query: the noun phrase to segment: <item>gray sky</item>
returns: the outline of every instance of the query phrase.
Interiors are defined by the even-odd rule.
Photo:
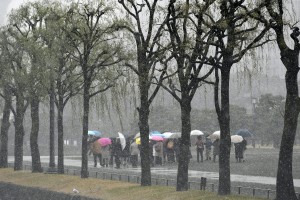
[[[6,20],[6,16],[12,8],[15,8],[19,6],[22,2],[26,2],[26,0],[1,0],[0,5],[0,25],[3,25],[4,24]]]

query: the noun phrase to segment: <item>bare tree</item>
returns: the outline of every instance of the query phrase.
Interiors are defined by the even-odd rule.
[[[205,63],[207,63],[209,52],[210,42],[213,38],[213,34],[204,30],[209,30],[203,23],[203,18],[208,9],[212,5],[213,1],[209,1],[201,3],[193,4],[188,0],[177,4],[173,0],[169,2],[168,10],[167,25],[169,34],[169,38],[171,45],[170,63],[163,63],[166,65],[174,65],[176,66],[173,73],[168,73],[168,86],[162,86],[179,102],[181,109],[181,117],[182,135],[180,141],[180,151],[178,164],[177,181],[176,191],[184,191],[188,190],[188,174],[190,143],[191,121],[191,103],[196,92],[199,86],[204,83],[210,83],[206,80],[213,71],[213,67],[209,66],[205,67]],[[175,81],[172,81],[172,77],[176,75],[179,86],[177,88]],[[182,9],[175,9],[179,7]]]
[[[82,145],[82,155],[81,178],[88,178],[88,159],[87,155],[88,151],[88,146],[87,142],[88,136],[89,106],[90,98],[109,89],[109,88],[114,86],[116,79],[122,74],[121,71],[115,70],[112,67],[121,62],[120,51],[119,44],[114,40],[115,38],[113,24],[113,9],[105,5],[104,1],[97,2],[93,1],[85,4],[76,3],[72,4],[65,19],[73,26],[65,30],[68,38],[69,45],[75,50],[71,57],[71,59],[75,60],[80,67],[80,73],[82,73],[83,85],[83,122]]]
[[[285,35],[284,8],[288,3],[278,0],[273,1],[269,0],[266,0],[266,7],[271,18],[271,28],[275,31],[277,44],[280,51],[281,60],[286,69],[285,79],[287,92],[286,97],[284,120],[284,125],[282,138],[280,148],[278,166],[276,188],[276,200],[283,200],[287,199],[294,200],[298,199],[295,192],[293,181],[293,172],[292,168],[293,154],[293,146],[294,144],[297,126],[297,121],[300,110],[298,86],[298,81],[297,83],[299,68],[299,60],[300,44],[298,39],[300,32],[298,27],[292,27],[292,32],[290,36],[294,44],[294,49],[289,48],[286,42],[287,39]]]
[[[160,59],[159,57],[164,54],[165,48],[159,45],[164,29],[166,23],[165,16],[159,11],[162,5],[159,5],[159,0],[148,1],[150,0],[141,1],[123,0],[118,0],[119,3],[126,12],[128,17],[127,23],[117,25],[119,28],[123,28],[129,32],[133,36],[136,47],[136,65],[127,61],[126,66],[130,67],[138,76],[138,81],[140,105],[137,109],[139,114],[139,126],[141,137],[141,186],[147,186],[151,185],[151,178],[149,142],[149,123],[148,125],[150,111],[149,107],[153,101],[158,91],[160,86],[159,84],[154,88],[152,94],[150,90],[151,83],[156,76],[160,77],[158,82],[162,81],[165,72],[163,70],[160,76],[154,74],[156,65]]]
[[[264,7],[264,3],[254,3],[253,7],[249,5],[247,1],[243,0],[235,1],[224,1],[220,1],[220,15],[215,21],[213,16],[210,15],[209,19],[210,28],[214,31],[215,37],[215,41],[211,44],[216,47],[216,53],[213,59],[209,61],[216,68],[215,75],[216,79],[215,84],[215,106],[221,131],[219,163],[219,183],[218,194],[222,195],[226,195],[230,194],[230,149],[231,145],[230,130],[229,93],[230,73],[233,65],[239,63],[244,56],[250,51],[270,41],[267,37],[265,40],[265,36],[270,28],[267,21],[258,20],[262,15],[262,8]],[[220,99],[219,97],[219,70],[221,74],[221,84]]]

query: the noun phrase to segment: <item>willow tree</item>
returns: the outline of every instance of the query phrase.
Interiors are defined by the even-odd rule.
[[[76,60],[72,59],[72,55],[75,51],[75,49],[68,45],[68,39],[66,30],[73,25],[66,20],[67,14],[66,15],[67,7],[57,2],[53,2],[50,4],[45,4],[43,5],[48,11],[44,21],[45,26],[41,33],[41,37],[45,44],[45,50],[48,54],[44,56],[47,58],[46,64],[48,68],[49,72],[47,88],[50,95],[50,110],[54,110],[53,106],[56,105],[57,111],[57,129],[58,135],[57,139],[58,149],[58,156],[57,173],[64,174],[64,111],[65,107],[71,98],[78,94],[83,83],[81,73],[77,70],[78,64]],[[55,166],[54,159],[54,141],[50,142],[50,161],[49,166],[51,170]],[[54,135],[50,133],[50,140],[54,140]],[[53,121],[53,113],[49,118]],[[53,125],[49,129],[54,129]]]
[[[0,78],[1,81],[0,86],[2,90],[0,94],[4,101],[4,105],[3,109],[1,122],[0,145],[0,168],[7,168],[8,166],[8,131],[10,127],[10,118],[12,102],[12,94],[11,89],[9,84],[10,78],[10,71],[7,65],[9,66],[9,63],[8,58],[5,52],[6,46],[6,38],[5,40],[6,35],[4,34],[6,30],[4,28],[1,30],[0,43],[0,67],[1,71]]]
[[[293,158],[293,146],[294,144],[297,126],[297,121],[300,110],[298,84],[299,60],[300,45],[299,40],[300,31],[298,27],[292,27],[292,32],[288,38],[285,33],[285,20],[284,9],[289,4],[280,0],[266,0],[266,7],[271,18],[270,20],[272,29],[273,29],[276,35],[276,41],[280,52],[281,60],[286,69],[285,77],[286,89],[286,96],[284,120],[284,124],[282,138],[280,148],[278,166],[276,186],[276,200],[283,200],[287,199],[294,200],[298,199],[295,193],[293,178],[293,172],[292,168]],[[292,40],[293,44],[293,48],[290,48],[287,43],[288,39]]]
[[[42,172],[38,142],[39,126],[39,105],[41,101],[41,98],[45,97],[47,91],[42,83],[47,82],[47,71],[44,58],[44,46],[41,40],[41,31],[44,27],[44,20],[47,14],[47,9],[38,2],[33,3],[28,3],[23,5],[18,9],[14,11],[16,12],[13,16],[10,21],[15,29],[15,31],[20,35],[17,42],[23,46],[25,54],[24,56],[27,60],[28,66],[27,70],[28,76],[27,84],[28,86],[29,97],[31,112],[31,123],[30,144],[32,160],[32,172]]]
[[[172,0],[168,5],[167,28],[169,35],[168,37],[171,44],[170,63],[163,63],[166,65],[172,65],[176,66],[174,69],[170,69],[167,74],[169,86],[163,86],[174,98],[180,104],[181,112],[181,118],[182,134],[180,142],[180,150],[177,175],[177,191],[185,191],[189,189],[188,180],[189,152],[190,143],[191,121],[191,103],[196,92],[200,85],[204,83],[210,83],[206,79],[211,75],[214,70],[213,66],[206,66],[208,58],[210,45],[208,44],[213,39],[213,35],[202,21],[213,1],[208,1],[201,3],[192,3],[188,0],[176,3],[176,1]],[[175,76],[175,82],[173,76]]]
[[[230,128],[230,121],[229,102],[230,104],[229,91],[230,75],[232,67],[236,64],[237,65],[246,54],[252,50],[268,42],[270,40],[265,37],[270,27],[267,21],[258,20],[259,17],[263,17],[264,13],[263,11],[264,3],[250,2],[245,0],[235,1],[227,1],[223,0],[216,3],[219,8],[220,13],[219,15],[214,11],[210,13],[207,23],[215,34],[215,38],[211,45],[216,47],[216,53],[213,59],[208,62],[216,68],[215,75],[216,79],[215,86],[215,106],[217,114],[221,133],[220,140],[219,171],[219,182],[218,195],[229,195],[231,190],[230,177],[230,151],[231,147]],[[221,73],[220,78],[221,86],[219,94],[219,72]]]
[[[106,5],[104,1],[90,1],[92,2],[82,4],[80,3],[73,3],[70,7],[65,19],[68,23],[72,24],[69,29],[65,29],[68,40],[69,46],[75,49],[71,57],[78,64],[83,82],[83,122],[82,145],[82,155],[81,178],[88,178],[88,156],[87,158],[88,148],[87,142],[88,136],[89,108],[90,99],[94,96],[105,91],[114,86],[116,80],[121,74],[119,70],[115,70],[115,66],[121,61],[119,43],[116,39],[115,30],[113,26],[114,15],[113,8]]]
[[[141,137],[141,186],[147,186],[151,185],[151,172],[150,165],[151,167],[149,145],[149,122],[150,106],[160,88],[160,83],[151,91],[151,82],[158,78],[158,82],[161,82],[164,76],[165,70],[162,70],[158,75],[155,69],[158,62],[162,59],[166,47],[160,44],[163,42],[161,41],[164,30],[164,27],[166,23],[166,16],[161,10],[166,5],[158,0],[133,1],[131,0],[117,0],[126,14],[124,23],[116,26],[119,28],[124,28],[132,37],[135,42],[135,57],[136,61],[128,62],[125,64],[137,74],[138,78],[139,97],[140,103],[139,107],[137,108],[139,115],[139,126]]]
[[[7,67],[7,77],[11,80],[7,83],[14,99],[12,103],[11,110],[14,116],[15,135],[14,150],[14,155],[15,159],[14,164],[14,170],[22,170],[23,166],[23,143],[25,131],[24,130],[24,116],[26,111],[29,104],[28,83],[29,75],[27,71],[28,63],[24,56],[25,54],[25,50],[24,46],[20,42],[22,37],[20,33],[13,26],[9,26],[8,31],[4,32],[3,41],[5,45],[3,49],[5,53],[7,61],[5,67]]]

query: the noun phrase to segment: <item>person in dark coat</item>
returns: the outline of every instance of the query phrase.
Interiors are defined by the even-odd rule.
[[[115,160],[116,166],[115,168],[119,169],[120,167],[121,162],[120,160],[120,156],[122,152],[122,148],[121,143],[119,138],[117,138],[116,141],[114,151]]]
[[[244,138],[243,141],[239,143],[235,143],[234,146],[235,144],[235,157],[237,162],[244,162],[244,153],[246,149],[247,142]]]
[[[174,141],[174,148],[173,146],[174,149],[176,162],[178,162],[179,158],[180,150],[180,139],[175,138]]]
[[[168,139],[166,143],[166,151],[167,159],[169,163],[174,163],[175,161],[175,157],[174,144],[174,140],[172,139]]]
[[[219,156],[220,146],[220,139],[216,139],[213,143],[213,162],[216,162],[216,156]]]

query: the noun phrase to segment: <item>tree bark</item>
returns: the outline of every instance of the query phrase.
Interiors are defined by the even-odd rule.
[[[226,67],[229,66],[225,64],[222,66],[226,66],[221,70],[221,112],[219,117],[218,117],[220,128],[221,136],[220,143],[219,166],[219,183],[218,194],[221,195],[229,195],[231,191],[230,170],[230,149],[231,145],[230,130],[230,124],[229,101],[229,89],[230,71],[230,67]]]
[[[38,143],[39,125],[39,101],[38,97],[32,96],[31,103],[31,115],[32,123],[30,139],[30,144],[32,160],[32,172],[43,172],[41,165],[40,158],[39,148]]]
[[[149,143],[149,123],[148,125],[150,109],[149,108],[148,94],[149,90],[149,84],[147,79],[148,77],[148,71],[146,70],[139,70],[143,73],[139,76],[140,102],[139,115],[139,124],[141,139],[141,150],[140,155],[141,153],[141,186],[149,186],[152,184],[151,181],[151,167]],[[138,65],[142,68],[145,67],[144,60],[138,60],[140,61],[140,65]],[[143,54],[138,57],[143,57]]]
[[[50,116],[49,127],[50,125],[49,138],[49,168],[55,168],[55,102],[54,85],[52,80],[51,82],[50,89],[50,93],[49,98],[50,96],[50,103],[49,101],[50,107],[49,112]]]
[[[22,95],[18,94],[16,96],[16,109],[15,124],[15,138],[14,155],[15,159],[14,168],[15,171],[24,169],[23,168],[23,147],[24,133],[25,135],[23,123],[25,110],[24,99],[24,98]]]
[[[285,79],[287,92],[286,99],[284,119],[284,126],[280,149],[277,175],[276,190],[276,200],[285,200],[287,199],[292,200],[296,200],[297,198],[294,187],[293,178],[292,166],[293,160],[293,146],[294,144],[297,126],[297,121],[299,113],[299,106],[298,87],[297,78],[299,70],[299,51],[288,50],[285,52],[281,52],[281,59],[287,70],[286,72]]]
[[[84,85],[83,108],[83,124],[82,143],[82,161],[81,174],[81,178],[87,178],[89,177],[88,166],[88,130],[89,112],[89,102],[90,98],[89,93],[89,85],[88,87],[86,82]]]
[[[191,124],[190,119],[191,107],[191,103],[189,99],[188,100],[188,95],[183,94],[182,97],[183,95],[181,106],[181,116],[182,130],[182,134],[180,142],[180,151],[178,164],[177,181],[176,191],[186,191],[189,189],[188,178],[188,170],[190,158],[189,156],[190,146],[190,140]]]
[[[59,174],[64,174],[64,140],[63,123],[63,114],[64,110],[63,103],[63,96],[61,95],[59,95],[58,100],[58,108],[57,119],[58,137],[58,159],[57,170]]]
[[[9,122],[10,116],[10,111],[12,102],[12,98],[10,90],[8,87],[4,87],[4,92],[5,102],[3,110],[3,116],[1,125],[1,129],[0,142],[1,142],[0,147],[1,145],[0,154],[0,168],[7,168],[8,166],[8,132],[10,125],[10,120]]]

